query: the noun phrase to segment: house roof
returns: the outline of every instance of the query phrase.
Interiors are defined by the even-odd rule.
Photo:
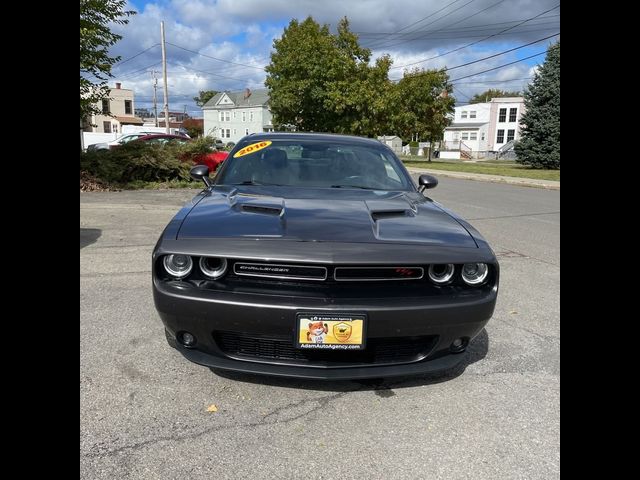
[[[377,139],[383,141],[397,139],[401,140],[401,138],[397,136],[393,135],[394,136],[378,136]]]
[[[220,92],[210,99],[203,107],[203,109],[224,108],[228,108],[252,106],[265,106],[269,100],[269,93],[268,89],[257,89],[255,90],[250,90],[251,94],[248,98],[244,98],[245,94],[245,90],[234,92],[224,91],[226,92]],[[216,105],[225,93],[230,98],[234,105]]]
[[[122,124],[124,124],[143,125],[144,121],[141,119],[137,117],[121,116],[115,116],[116,120]]]

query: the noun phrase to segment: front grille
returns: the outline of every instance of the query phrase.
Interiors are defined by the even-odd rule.
[[[260,336],[218,331],[213,334],[216,343],[223,353],[231,357],[244,358],[248,360],[270,362],[291,363],[309,366],[331,366],[335,367],[374,364],[397,364],[415,362],[421,360],[427,356],[435,346],[437,342],[437,336],[420,336],[389,338],[375,338],[369,339],[364,350],[355,351],[301,350],[294,347],[292,338],[285,336]]]

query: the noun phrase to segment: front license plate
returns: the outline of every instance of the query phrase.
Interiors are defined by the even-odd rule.
[[[365,348],[365,328],[366,316],[361,314],[330,314],[308,313],[298,313],[297,318],[297,338],[296,347],[302,349],[349,350],[361,350]]]

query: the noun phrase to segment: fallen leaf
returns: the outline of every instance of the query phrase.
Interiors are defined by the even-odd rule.
[[[518,314],[518,312],[514,310],[513,310],[508,313],[512,314]]]
[[[217,412],[218,410],[217,406],[214,403],[207,408],[208,413],[209,412]]]

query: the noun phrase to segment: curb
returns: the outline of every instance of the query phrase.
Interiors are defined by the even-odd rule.
[[[554,190],[560,190],[560,181],[530,179],[518,177],[500,176],[496,175],[455,172],[441,170],[425,169],[413,167],[406,167],[409,172],[413,174],[417,174],[426,173],[438,176],[468,180],[481,181],[495,183],[501,183],[520,186],[539,188]]]

